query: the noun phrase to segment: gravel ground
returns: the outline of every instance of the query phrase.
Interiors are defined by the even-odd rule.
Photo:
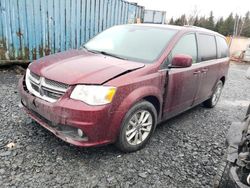
[[[241,121],[243,118],[250,100],[250,80],[246,79],[245,73],[249,65],[241,65],[231,64],[230,68],[229,77],[223,92],[222,97],[216,108],[212,109],[206,109],[201,106],[198,106],[158,126],[152,139],[146,148],[134,153],[126,154],[120,152],[112,145],[96,148],[80,148],[72,146],[58,139],[54,135],[43,128],[33,123],[19,107],[19,97],[17,91],[17,82],[21,75],[12,70],[0,70],[0,115],[1,126],[0,133],[0,186],[5,187],[101,187],[212,187],[213,178],[216,173],[217,167],[225,151],[225,136],[231,123],[235,121]],[[13,142],[16,145],[11,149],[5,146]]]

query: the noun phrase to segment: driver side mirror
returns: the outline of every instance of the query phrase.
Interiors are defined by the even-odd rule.
[[[190,55],[178,54],[174,56],[169,67],[172,68],[184,68],[191,67],[192,63],[192,57]]]

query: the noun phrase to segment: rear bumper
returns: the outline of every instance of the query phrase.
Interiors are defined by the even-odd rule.
[[[118,125],[114,125],[110,126],[115,115],[119,117],[119,113],[110,112],[111,105],[95,106],[90,106],[80,101],[73,100],[69,98],[69,93],[67,93],[60,99],[54,103],[50,103],[43,100],[34,96],[28,92],[25,88],[24,78],[20,78],[18,87],[21,98],[21,101],[25,110],[29,116],[41,125],[53,133],[58,137],[65,141],[74,145],[87,147],[101,145],[113,142],[115,141],[116,137],[113,133],[118,131],[110,130],[116,127],[119,129],[119,121],[117,121]],[[64,126],[68,126],[73,128],[82,130],[86,136],[83,140],[68,136],[59,130]]]

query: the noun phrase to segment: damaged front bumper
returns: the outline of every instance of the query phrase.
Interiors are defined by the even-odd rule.
[[[113,142],[115,138],[109,131],[109,121],[112,115],[110,112],[110,105],[97,106],[93,107],[83,103],[79,101],[73,100],[69,98],[69,93],[66,92],[65,96],[64,96],[55,103],[51,103],[34,96],[35,95],[30,94],[25,85],[24,78],[20,78],[18,87],[21,98],[21,102],[25,110],[31,118],[63,140],[74,145],[87,147],[101,145]]]

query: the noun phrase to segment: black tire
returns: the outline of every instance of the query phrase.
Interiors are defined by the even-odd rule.
[[[222,160],[224,160],[219,164],[218,169],[216,175],[214,178],[214,186],[212,187],[217,188],[227,188],[229,183],[230,183],[229,180],[230,176],[229,178],[229,172],[231,167],[231,163],[226,161],[225,155]]]
[[[116,146],[119,147],[117,148],[124,152],[133,152],[141,149],[146,145],[153,133],[156,126],[157,120],[157,113],[155,107],[149,102],[144,100],[135,104],[126,114],[123,120],[118,138],[116,142]],[[129,121],[131,121],[132,117],[140,111],[142,111],[143,110],[148,111],[151,115],[153,121],[152,122],[152,126],[147,137],[146,137],[144,141],[143,141],[139,144],[135,145],[131,145],[128,141],[126,137],[126,132],[129,125],[130,127]]]
[[[246,116],[250,115],[250,104],[247,110]]]
[[[214,95],[216,94],[218,87],[221,87],[222,90],[223,86],[223,82],[220,80],[219,80],[216,85],[213,92],[212,96],[207,100],[203,102],[203,105],[208,108],[212,108],[215,107],[218,102],[219,98],[220,98],[221,92],[220,93],[217,100],[215,101],[213,101]]]

